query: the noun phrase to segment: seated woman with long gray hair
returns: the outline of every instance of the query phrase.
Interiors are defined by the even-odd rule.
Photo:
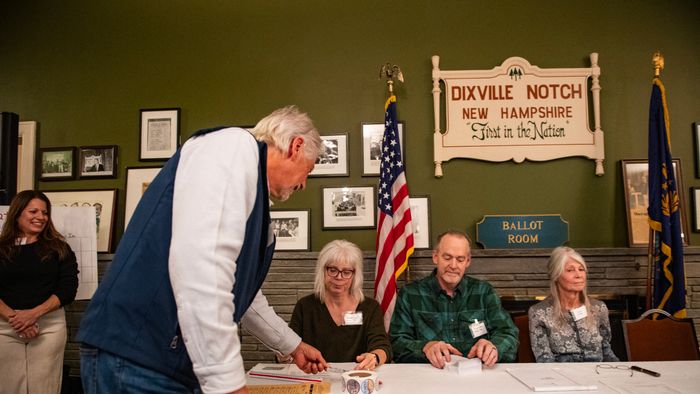
[[[548,269],[550,284],[550,295],[543,301],[529,308],[529,327],[532,349],[537,362],[584,362],[619,361],[610,347],[611,333],[607,306],[601,301],[589,298],[587,294],[587,269],[585,261],[581,255],[570,247],[558,247],[553,250],[548,263]]]

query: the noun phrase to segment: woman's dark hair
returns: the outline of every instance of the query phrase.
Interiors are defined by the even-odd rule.
[[[13,257],[20,250],[15,241],[25,235],[19,230],[18,220],[24,210],[33,199],[38,199],[42,201],[46,204],[48,219],[44,228],[38,236],[39,255],[44,262],[53,255],[57,256],[59,260],[63,259],[70,253],[70,247],[65,241],[63,236],[55,229],[51,217],[51,204],[48,198],[44,193],[34,190],[26,190],[17,194],[12,200],[6,216],[4,224],[0,233],[0,258],[6,261],[11,261]]]

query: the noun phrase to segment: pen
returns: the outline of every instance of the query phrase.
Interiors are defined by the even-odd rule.
[[[631,366],[630,368],[631,370],[640,372],[656,377],[660,377],[660,373],[646,369],[642,368],[638,366]]]

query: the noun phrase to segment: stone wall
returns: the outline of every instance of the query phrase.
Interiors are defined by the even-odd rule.
[[[473,262],[467,274],[489,281],[496,289],[504,300],[530,299],[534,296],[545,295],[548,287],[546,266],[549,250],[477,250],[473,250]],[[602,296],[644,296],[646,292],[647,261],[646,248],[597,248],[593,249],[577,249],[587,261],[589,270],[589,293]],[[314,266],[318,252],[278,252],[263,287],[269,302],[284,319],[288,320],[298,299],[312,292],[314,276]],[[700,332],[700,296],[696,296],[700,291],[700,247],[687,247],[685,251],[685,263],[688,294],[688,316],[695,319],[696,331]],[[88,301],[77,301],[66,308],[69,328],[69,342],[66,349],[65,362],[70,368],[70,375],[79,376],[79,363],[78,346],[75,341],[78,325]],[[242,351],[247,369],[259,362],[273,362],[274,355],[252,336],[242,332]],[[433,270],[430,250],[415,252],[410,261],[409,270],[402,277],[398,286],[427,275]],[[365,252],[364,287],[366,295],[372,297],[374,272],[374,252]],[[100,279],[106,270],[113,255],[99,255],[98,260]]]

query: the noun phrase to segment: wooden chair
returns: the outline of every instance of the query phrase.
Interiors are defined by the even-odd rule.
[[[699,360],[700,356],[696,334],[692,318],[677,319],[664,310],[652,309],[645,312],[638,318],[634,320],[623,320],[622,324],[628,361],[661,361],[684,360]],[[658,314],[666,317],[659,320],[653,320],[647,317],[653,314]]]
[[[517,362],[522,363],[535,363],[535,358],[531,346],[529,331],[529,319],[528,315],[521,315],[513,318],[513,320],[519,331],[519,345],[517,355]]]

